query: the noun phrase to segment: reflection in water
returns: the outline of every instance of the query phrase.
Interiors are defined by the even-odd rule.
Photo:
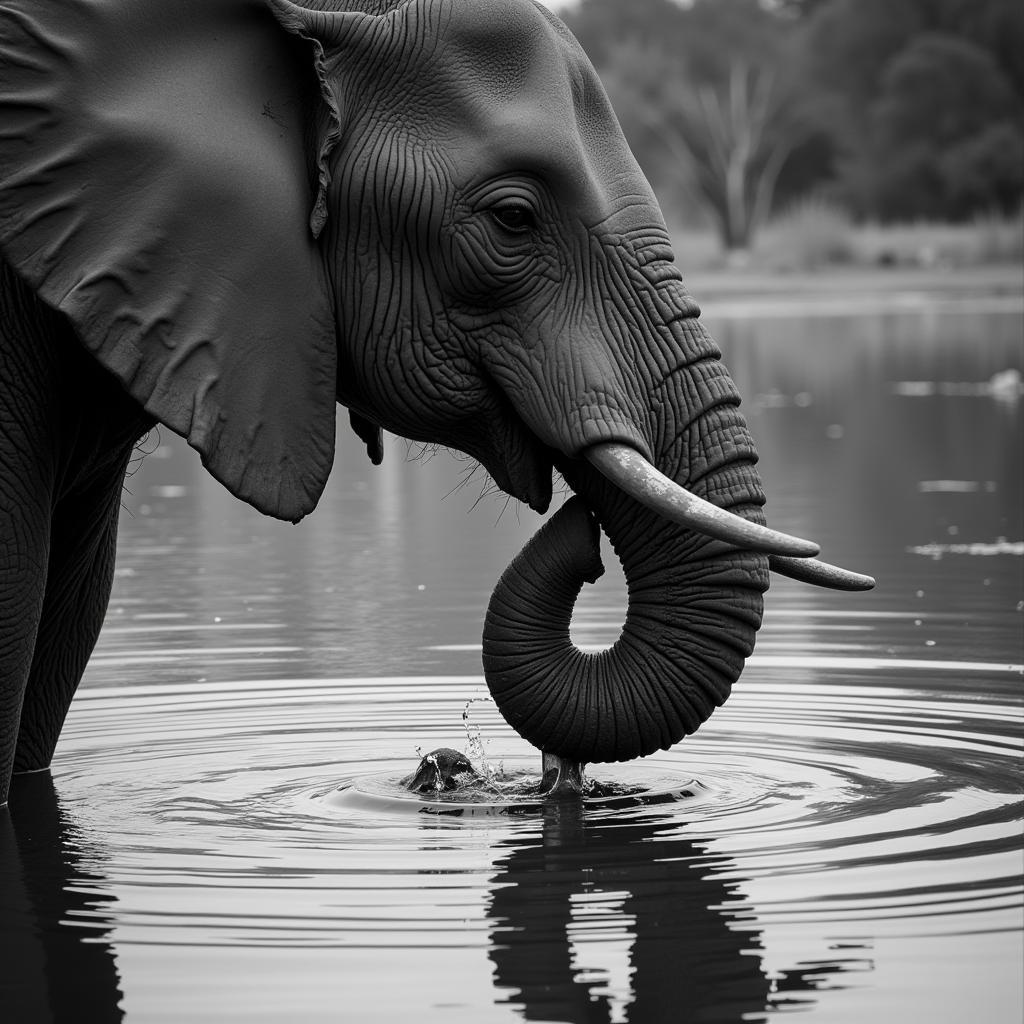
[[[849,968],[846,962],[826,962],[778,973],[771,982],[762,968],[762,941],[748,905],[737,890],[742,878],[721,876],[734,865],[720,859],[710,862],[706,846],[682,836],[679,820],[653,818],[610,826],[589,821],[579,807],[567,804],[547,807],[540,836],[503,841],[513,850],[498,860],[487,911],[493,930],[489,955],[495,966],[496,985],[527,1020],[647,1024],[671,1020],[731,1022],[763,1020],[766,1012],[792,1003],[808,1009],[818,987],[840,988],[834,977]],[[849,961],[863,970],[864,960]]]
[[[770,984],[761,969],[757,936],[729,928],[735,886],[706,873],[703,851],[688,840],[668,838],[679,826],[648,821],[617,828],[589,828],[578,807],[552,806],[544,816],[542,833],[534,842],[506,841],[515,848],[499,860],[487,913],[493,925],[490,957],[496,968],[496,984],[530,1021],[647,1022],[670,1019],[736,1021],[766,1009]]]
[[[467,1024],[537,1020],[644,1020],[643,1009],[671,996],[703,1010],[705,1021],[759,1020],[792,1005],[813,1006],[822,1021],[862,1022],[873,1000],[907,990],[930,1022],[961,1019],[982,967],[991,1021],[1011,1020],[1016,1000],[1006,965],[1019,962],[1020,799],[1013,696],[1020,676],[980,666],[956,673],[897,662],[899,670],[853,658],[835,670],[811,655],[803,666],[830,681],[792,682],[793,668],[767,668],[685,745],[645,762],[645,770],[702,780],[693,797],[671,804],[510,818],[426,817],[410,799],[396,812],[374,803],[338,808],[325,798],[337,786],[368,775],[401,778],[415,765],[413,749],[457,744],[460,708],[480,690],[480,677],[318,680],[96,688],[84,690],[68,722],[56,775],[63,804],[75,808],[74,822],[25,832],[26,862],[37,837],[50,844],[26,883],[19,850],[12,938],[33,951],[55,921],[96,920],[116,950],[126,1006],[169,1021],[331,1019],[341,997],[355,1021],[451,1021],[453,1005]],[[508,730],[486,704],[474,712],[491,757],[516,768],[529,750],[510,750]],[[99,978],[112,1008],[118,990],[108,955]],[[112,893],[117,899],[68,895],[64,889]],[[876,1021],[908,1021],[899,1004]],[[858,984],[844,987],[841,975],[856,968]],[[101,867],[89,848],[103,835]],[[71,945],[63,960],[92,955]],[[39,969],[31,990],[47,992]],[[27,889],[40,909],[25,910]]]
[[[40,1024],[89,1021],[98,1024],[121,1021],[119,980],[112,950],[107,941],[114,898],[97,894],[95,888],[104,881],[81,866],[83,850],[95,841],[79,832],[63,810],[48,772],[19,776],[11,791],[9,813],[0,812],[0,1016],[4,1021]]]
[[[834,562],[857,559],[864,572],[878,571],[883,601],[892,596],[892,571],[904,569],[908,548],[933,542],[994,542],[1000,537],[1021,541],[1022,497],[1020,466],[1024,457],[1021,402],[1003,402],[992,393],[991,380],[1024,367],[1020,314],[883,315],[867,312],[862,317],[724,321],[711,326],[746,399],[744,407],[759,448],[772,521],[781,516],[785,526],[820,540]],[[921,490],[921,481],[956,480],[974,482],[978,489],[968,494]],[[879,607],[877,594],[852,600],[856,606]],[[957,604],[957,591],[946,589],[939,597],[947,607]],[[907,381],[925,382],[927,389],[907,392]],[[945,382],[961,382],[959,390],[941,386]]]

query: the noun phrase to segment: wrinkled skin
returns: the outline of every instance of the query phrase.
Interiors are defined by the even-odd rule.
[[[231,492],[268,514],[296,521],[315,508],[332,462],[336,400],[379,462],[381,429],[461,450],[478,459],[506,492],[541,512],[548,508],[555,466],[583,500],[507,573],[488,618],[484,664],[498,704],[515,727],[547,752],[580,762],[631,758],[678,741],[723,702],[752,647],[767,582],[767,557],[706,538],[643,508],[585,461],[604,442],[621,442],[713,504],[759,522],[764,499],[737,394],[680,281],[659,207],[630,153],[592,66],[562,24],[529,0],[308,1],[314,11],[280,0],[185,0],[169,6],[113,0],[0,0],[0,252],[18,276],[4,272],[0,369],[0,802],[11,770],[45,768],[103,616],[111,574],[120,476],[133,442],[156,420],[183,435]],[[537,650],[537,628],[567,618],[575,587],[595,574],[597,520],[624,561],[632,599],[628,642],[611,661]]]

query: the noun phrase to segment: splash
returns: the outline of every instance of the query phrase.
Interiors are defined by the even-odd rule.
[[[471,707],[475,704],[488,704],[496,708],[495,702],[490,696],[469,698],[465,703],[461,714],[467,742],[467,757],[474,764],[483,780],[499,792],[500,786],[499,780],[505,775],[503,762],[492,763],[488,757],[480,725],[471,721]]]

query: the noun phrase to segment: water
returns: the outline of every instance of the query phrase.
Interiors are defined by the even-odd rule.
[[[827,559],[879,577],[873,594],[837,594],[776,580],[757,649],[728,704],[678,747],[631,765],[590,769],[593,776],[672,796],[665,801],[522,807],[516,814],[397,798],[396,780],[414,770],[420,751],[452,745],[512,772],[539,772],[539,760],[485,701],[478,656],[483,611],[493,581],[539,519],[485,495],[479,476],[451,495],[467,468],[443,455],[414,464],[395,440],[378,470],[346,436],[323,506],[299,528],[269,522],[229,499],[167,435],[157,438],[125,495],[118,573],[106,628],[65,727],[52,774],[18,779],[10,819],[0,821],[4,1003],[18,1020],[241,1021],[760,1021],[804,1009],[815,1022],[979,1021],[1018,1024],[1022,1010],[1021,798],[1022,532],[1022,399],[1003,370],[1022,369],[1020,303],[892,303],[888,311],[829,309],[804,317],[783,306],[708,305],[706,315],[746,396],[746,413],[760,445],[773,526],[820,540]],[[622,619],[621,577],[586,592],[573,628],[582,646],[611,643]]]

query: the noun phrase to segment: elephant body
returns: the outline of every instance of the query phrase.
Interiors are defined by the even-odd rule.
[[[121,477],[135,441],[156,421],[184,436],[227,489],[265,513],[296,522],[315,508],[333,460],[335,406],[341,402],[374,461],[381,459],[381,429],[461,450],[479,461],[508,495],[546,511],[556,468],[583,501],[522,556],[499,587],[485,637],[485,668],[497,701],[516,727],[552,754],[581,761],[631,758],[680,740],[724,700],[754,642],[771,553],[803,563],[817,547],[763,528],[755,449],[738,409],[739,397],[680,280],[658,203],[626,144],[595,71],[565,26],[530,0],[267,0],[0,0],[0,489],[0,804],[13,768],[44,768],[101,623],[109,590]],[[595,522],[605,529],[626,568],[632,608],[623,644],[611,657],[595,661],[537,636],[538,621],[562,620],[579,571],[592,572]]]

